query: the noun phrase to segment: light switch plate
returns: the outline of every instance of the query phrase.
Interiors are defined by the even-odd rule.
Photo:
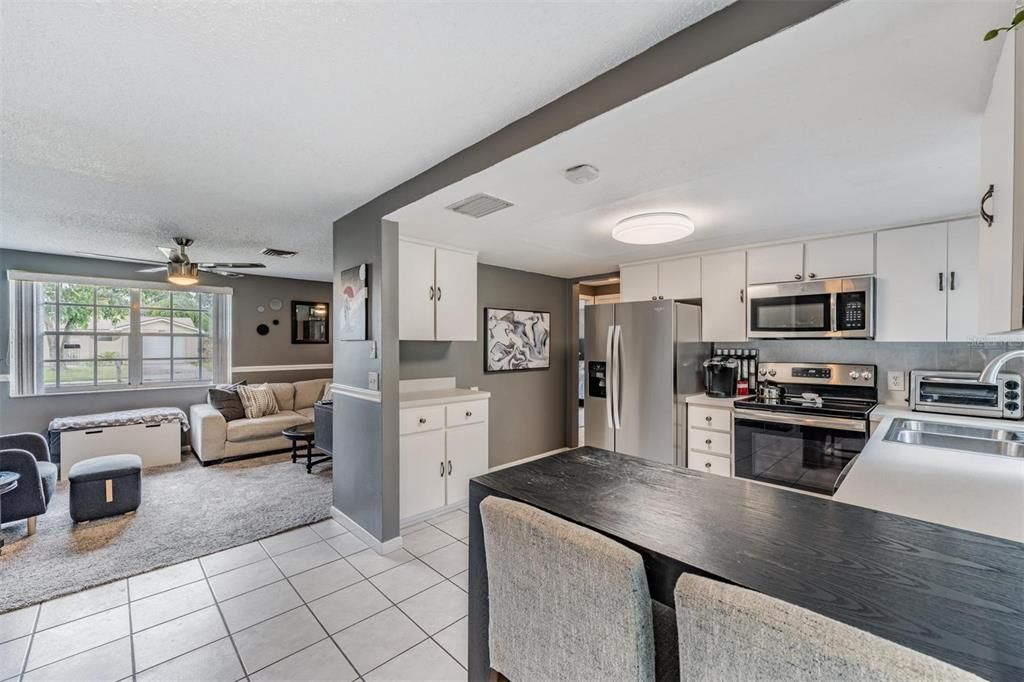
[[[379,390],[379,374],[376,372],[368,372],[368,388],[371,390]]]
[[[889,390],[896,391],[906,391],[905,382],[905,374],[900,371],[889,371],[887,374],[887,386]]]
[[[369,341],[369,359],[376,359],[377,356],[376,343],[375,341]]]

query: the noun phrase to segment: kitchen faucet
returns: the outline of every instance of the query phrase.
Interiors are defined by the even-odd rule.
[[[1006,352],[992,359],[985,367],[979,375],[979,382],[986,384],[996,384],[999,373],[1005,364],[1009,361],[1016,358],[1024,358],[1024,348]]]

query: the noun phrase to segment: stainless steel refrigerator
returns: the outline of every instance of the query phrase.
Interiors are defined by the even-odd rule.
[[[592,305],[585,307],[584,363],[587,383],[584,400],[585,444],[666,463],[677,463],[676,451],[677,425],[676,397],[703,391],[703,363],[711,346],[700,342],[700,306],[658,300],[629,303]]]

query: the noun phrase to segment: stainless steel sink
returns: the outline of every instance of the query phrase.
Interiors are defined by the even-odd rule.
[[[914,445],[971,452],[983,454],[1024,458],[1024,431],[982,427],[965,426],[953,424],[903,419],[899,418],[894,420],[883,440]]]

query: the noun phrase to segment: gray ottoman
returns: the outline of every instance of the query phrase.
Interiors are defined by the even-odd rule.
[[[74,464],[68,474],[70,486],[70,514],[75,523],[124,514],[136,510],[141,502],[141,475],[142,463],[139,456],[131,454],[122,454],[87,459]]]

